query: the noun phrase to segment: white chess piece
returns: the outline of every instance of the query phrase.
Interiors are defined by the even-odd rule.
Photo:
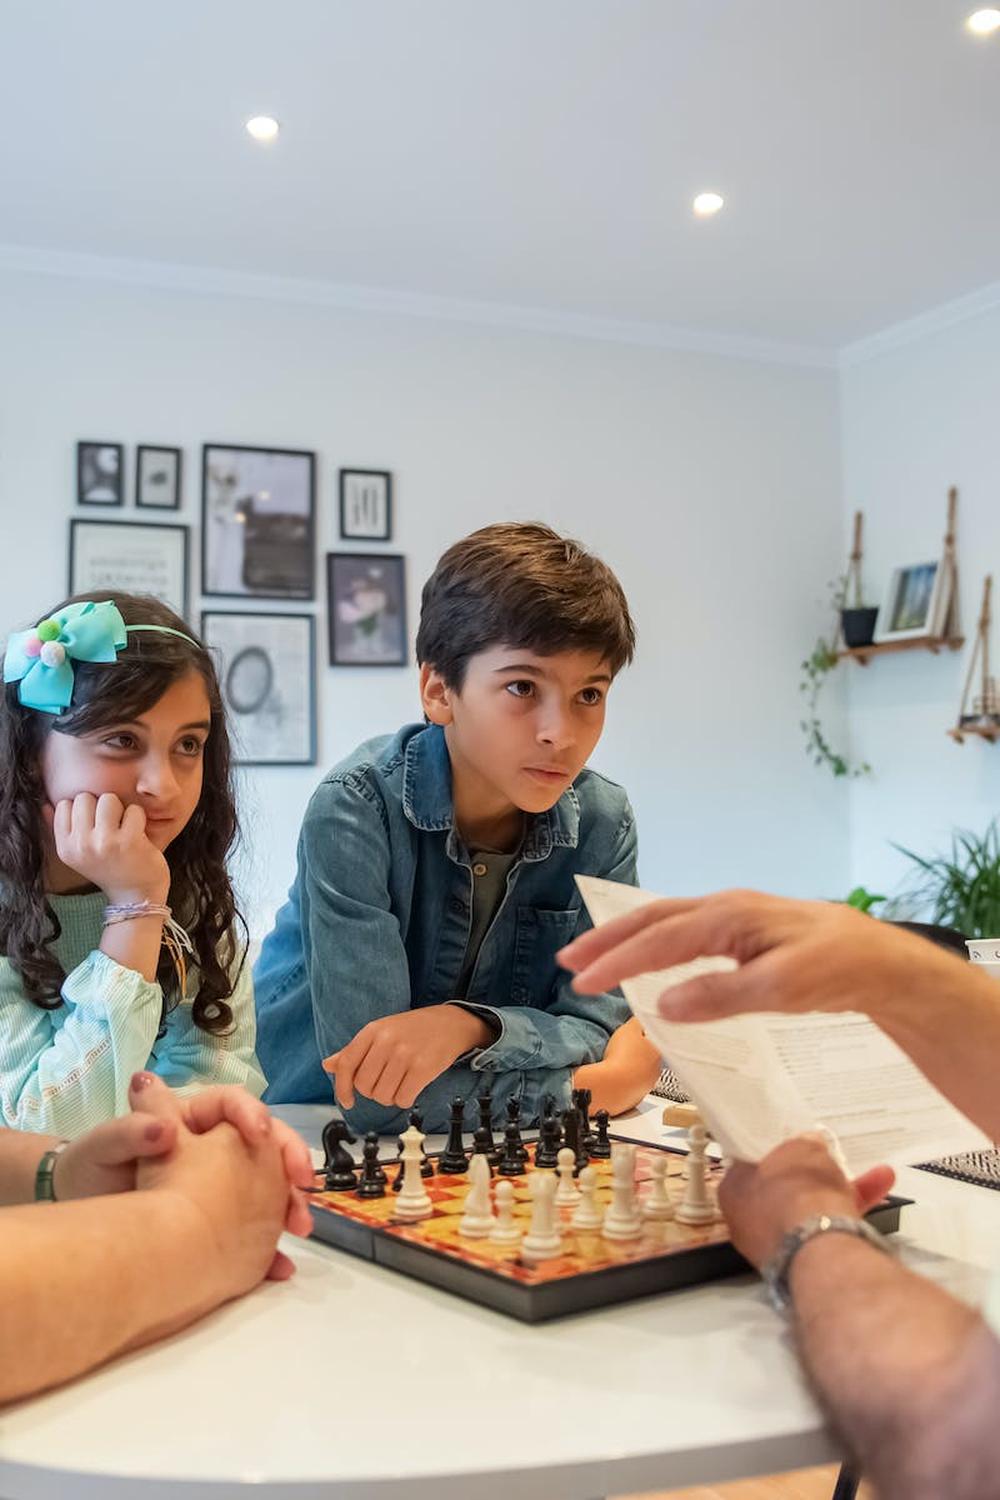
[[[581,1170],[579,1181],[580,1187],[577,1205],[569,1221],[574,1228],[582,1230],[595,1230],[601,1227],[604,1216],[603,1212],[596,1199],[598,1180],[597,1173],[593,1167],[587,1166]]]
[[[674,1219],[674,1207],[666,1187],[666,1182],[669,1166],[669,1161],[666,1153],[658,1152],[653,1158],[651,1163],[652,1187],[642,1206],[643,1217],[650,1220],[664,1221]]]
[[[558,1186],[555,1197],[555,1203],[560,1206],[574,1206],[578,1203],[579,1193],[574,1180],[575,1154],[571,1148],[563,1147],[558,1151],[557,1160]]]
[[[557,1228],[555,1198],[557,1184],[555,1174],[545,1171],[532,1173],[528,1180],[532,1198],[532,1211],[530,1227],[521,1244],[521,1258],[530,1261],[540,1261],[557,1255],[561,1248],[561,1239]]]
[[[491,1173],[486,1155],[477,1153],[472,1156],[468,1172],[469,1190],[465,1199],[463,1215],[458,1224],[458,1235],[468,1238],[487,1238],[493,1228],[494,1220],[490,1200]]]
[[[403,1185],[395,1200],[394,1218],[408,1222],[416,1221],[430,1216],[433,1210],[432,1201],[424,1189],[421,1171],[423,1133],[411,1124],[401,1137],[403,1143],[402,1160]]]
[[[712,1222],[719,1216],[708,1192],[706,1172],[706,1155],[708,1134],[703,1124],[696,1123],[690,1128],[685,1192],[681,1202],[676,1208],[675,1215],[677,1221],[687,1225],[703,1225]]]
[[[612,1193],[611,1204],[603,1219],[602,1232],[605,1237],[616,1240],[628,1240],[638,1238],[642,1232],[642,1221],[637,1204],[634,1179],[636,1150],[635,1146],[618,1143],[613,1147],[612,1164]]]
[[[489,1235],[491,1242],[503,1245],[516,1244],[522,1238],[522,1230],[514,1218],[515,1190],[512,1182],[508,1179],[501,1179],[496,1183],[495,1196],[497,1215]]]

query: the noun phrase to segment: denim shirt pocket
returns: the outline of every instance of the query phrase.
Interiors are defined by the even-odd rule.
[[[517,912],[512,979],[511,1003],[543,1008],[549,999],[558,971],[555,954],[570,941],[577,927],[581,910],[579,906],[566,910],[545,909],[534,906],[520,906]]]

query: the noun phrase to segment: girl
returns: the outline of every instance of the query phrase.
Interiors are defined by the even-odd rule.
[[[255,1028],[245,933],[225,864],[238,830],[230,782],[230,746],[217,677],[209,654],[177,615],[154,598],[119,594],[105,601],[69,600],[33,629],[12,635],[6,650],[0,720],[0,1124],[72,1137],[127,1109],[131,1074],[147,1068],[172,1086],[187,1090],[207,1083],[240,1084],[259,1096],[265,1083],[254,1054]]]

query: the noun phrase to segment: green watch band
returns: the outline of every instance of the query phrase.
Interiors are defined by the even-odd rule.
[[[63,1140],[55,1147],[45,1151],[40,1160],[35,1174],[35,1202],[57,1202],[53,1184],[55,1164],[58,1157],[70,1142]]]

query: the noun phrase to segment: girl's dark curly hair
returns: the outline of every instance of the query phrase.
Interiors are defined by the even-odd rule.
[[[20,975],[28,1000],[43,1009],[57,1009],[65,974],[51,948],[61,929],[45,892],[45,833],[41,749],[50,732],[81,736],[103,727],[136,719],[157,702],[172,684],[194,670],[202,677],[209,698],[211,727],[204,749],[202,793],[191,819],[165,851],[172,878],[168,900],[175,918],[190,935],[199,972],[198,992],[193,1001],[193,1021],[204,1031],[218,1035],[232,1027],[232,1009],[227,1003],[246,953],[246,926],[237,909],[226,860],[237,839],[238,827],[232,786],[230,741],[215,667],[206,647],[157,631],[131,632],[115,663],[74,662],[74,686],[70,707],[59,717],[20,705],[17,682],[5,686],[0,709],[0,951]],[[191,635],[186,622],[153,597],[120,593],[106,596],[119,610],[126,625],[159,625]],[[170,954],[162,952],[156,974],[164,994],[164,1014],[179,1002],[179,987]],[[49,613],[86,598],[77,595]]]

